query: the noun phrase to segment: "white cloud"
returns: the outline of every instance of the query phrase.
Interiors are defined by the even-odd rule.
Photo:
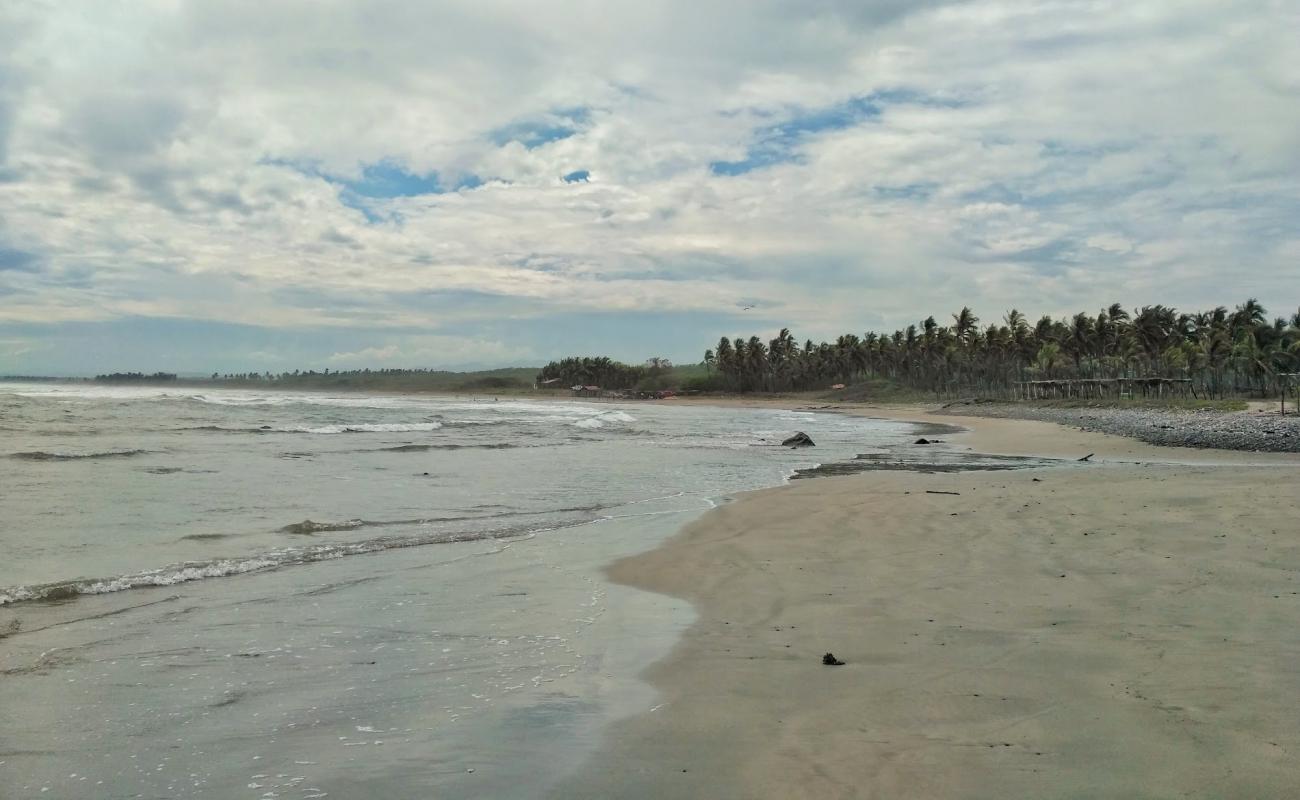
[[[801,332],[826,337],[879,320],[892,327],[969,304],[991,319],[1008,306],[1055,314],[1113,302],[1212,305],[1237,301],[1245,288],[1287,304],[1300,295],[1294,260],[1294,222],[1300,198],[1300,14],[1292,3],[1066,1],[941,3],[663,3],[593,7],[576,3],[142,3],[126,8],[87,1],[30,5],[0,13],[0,182],[0,246],[40,254],[40,271],[0,271],[0,324],[166,317],[296,328],[422,329],[443,343],[400,342],[319,356],[337,363],[443,358],[465,324],[592,311],[672,310],[716,316],[719,332],[735,333],[736,297],[748,298]],[[472,174],[488,181],[475,189],[365,201],[368,214],[341,201],[339,180],[361,180],[364,166],[385,162],[453,184]],[[710,162],[743,160],[765,136],[783,159],[735,177],[712,174]],[[572,130],[573,135],[531,148],[500,133],[529,127]],[[541,356],[465,339],[466,362]],[[874,103],[879,113],[851,121],[834,117],[854,97]],[[455,305],[399,301],[422,293],[462,298]],[[590,182],[565,184],[561,175],[589,170]]]
[[[381,363],[388,362],[400,354],[399,348],[395,345],[390,344],[382,347],[369,347],[353,352],[336,352],[331,355],[328,360],[333,363],[371,363],[376,362]]]
[[[525,363],[521,359],[538,358],[528,348],[511,346],[499,341],[453,336],[414,335],[402,338],[401,342],[364,348],[351,352],[334,352],[327,361],[344,367],[387,366],[418,367],[436,364],[452,367],[477,366],[488,363]]]

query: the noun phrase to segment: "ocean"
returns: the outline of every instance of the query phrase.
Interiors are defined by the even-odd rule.
[[[167,798],[537,797],[581,762],[613,719],[653,708],[654,693],[636,676],[668,651],[693,614],[683,602],[606,583],[600,569],[610,561],[654,546],[703,512],[743,491],[782,484],[800,469],[902,450],[917,434],[909,425],[842,415],[653,402],[627,403],[69,385],[0,384],[0,797]],[[793,451],[777,443],[798,430],[810,434],[818,447]]]

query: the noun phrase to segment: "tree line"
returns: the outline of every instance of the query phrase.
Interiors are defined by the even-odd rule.
[[[93,379],[97,382],[115,383],[156,382],[173,382],[178,380],[178,375],[173,373],[159,372],[148,374],[137,372],[117,372],[113,373],[96,375]]]
[[[967,307],[952,315],[952,324],[942,325],[933,317],[890,333],[844,334],[832,342],[797,342],[787,328],[766,342],[758,336],[722,338],[704,354],[704,365],[712,372],[711,388],[744,392],[803,390],[873,378],[887,379],[905,387],[940,396],[976,395],[1015,397],[1024,381],[1088,378],[1178,378],[1188,380],[1198,396],[1213,397],[1246,394],[1270,395],[1277,392],[1285,374],[1300,372],[1300,309],[1293,316],[1269,319],[1265,308],[1253,298],[1231,310],[1221,306],[1205,312],[1183,313],[1163,305],[1145,306],[1130,313],[1117,303],[1092,316],[1085,311],[1060,321],[1044,315],[1034,323],[1014,308],[1000,320],[986,325]]]
[[[603,389],[622,390],[666,388],[659,385],[660,379],[671,373],[674,367],[669,360],[659,357],[648,359],[644,364],[630,365],[603,356],[599,357],[570,357],[548,363],[538,373],[536,382],[539,387],[554,386],[565,388],[576,386],[596,386]]]
[[[530,368],[504,368],[474,372],[455,372],[446,370],[419,368],[393,368],[334,370],[327,368],[319,371],[312,369],[298,369],[280,372],[212,373],[209,380],[216,385],[243,387],[252,384],[264,388],[293,389],[352,389],[404,391],[478,391],[501,390],[522,391],[531,387],[534,369]]]

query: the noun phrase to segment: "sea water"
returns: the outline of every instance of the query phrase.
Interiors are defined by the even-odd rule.
[[[4,384],[0,386],[0,797],[537,797],[588,754],[608,721],[653,707],[653,692],[636,678],[692,619],[683,602],[606,583],[600,569],[611,560],[655,546],[686,522],[737,492],[779,484],[801,468],[901,449],[916,433],[907,425],[833,414],[677,405],[671,402],[622,403],[101,386],[96,384]],[[812,436],[816,449],[783,449],[778,442],[798,430]]]

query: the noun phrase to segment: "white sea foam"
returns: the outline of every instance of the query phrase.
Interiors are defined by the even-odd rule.
[[[139,449],[120,449],[114,450],[75,453],[71,452],[60,452],[32,451],[13,453],[12,457],[19,459],[37,461],[57,461],[87,459],[96,459],[126,457],[142,454],[146,451]]]
[[[275,407],[301,405],[369,409],[398,409],[430,407],[435,404],[425,399],[368,395],[347,397],[308,393],[257,393],[241,391],[227,391],[219,393],[190,395],[184,399],[207,404],[229,406]],[[173,399],[164,395],[156,399]]]
[[[281,565],[286,560],[273,554],[263,557],[254,557],[243,559],[223,559],[204,564],[186,565],[105,579],[96,579],[41,586],[23,586],[0,590],[0,606],[17,602],[91,594],[105,594],[123,591],[135,588],[168,586],[206,578],[221,577],[252,572]]]
[[[591,429],[601,428],[610,423],[626,423],[635,422],[636,418],[624,411],[605,411],[593,408],[594,414],[570,423],[576,427]],[[569,417],[562,417],[559,419],[572,419]]]
[[[620,411],[613,411],[600,414],[600,419],[608,421],[627,422],[633,422],[637,419],[630,414]]]
[[[270,425],[255,428],[213,425],[184,428],[178,430],[197,430],[236,433],[300,433],[320,435],[330,435],[350,433],[389,432],[427,432],[437,430],[443,427],[443,422],[430,421],[418,423],[343,423],[324,425],[295,425],[275,427]]]
[[[227,558],[204,562],[190,562],[147,571],[100,579],[81,579],[37,585],[0,588],[0,606],[35,600],[65,599],[79,595],[113,593],[137,588],[169,586],[209,578],[217,578],[377,552],[432,544],[529,537],[536,532],[586,524],[599,519],[586,517],[593,509],[555,509],[549,513],[582,513],[582,517],[565,519],[549,525],[536,521],[478,530],[437,530],[412,536],[396,537],[390,536],[354,542],[283,548],[241,558]],[[322,526],[324,530],[352,529],[361,526],[348,523]]]
[[[439,422],[426,422],[424,423],[377,423],[341,424],[318,426],[294,426],[278,429],[271,429],[286,432],[292,432],[325,435],[349,433],[384,432],[425,432],[437,430],[444,426]]]

